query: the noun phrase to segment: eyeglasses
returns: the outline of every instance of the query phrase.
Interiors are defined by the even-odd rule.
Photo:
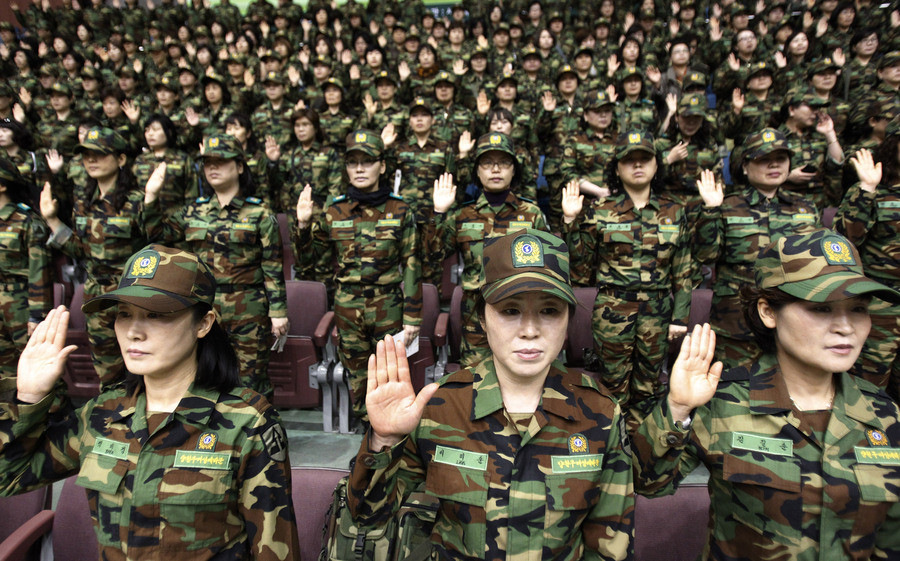
[[[478,162],[478,166],[482,169],[487,170],[493,169],[495,166],[501,169],[509,169],[513,167],[514,163],[511,159],[483,159]]]

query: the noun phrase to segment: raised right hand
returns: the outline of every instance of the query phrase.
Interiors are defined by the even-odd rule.
[[[445,213],[452,205],[455,200],[457,187],[453,182],[453,175],[450,173],[444,173],[439,178],[434,181],[433,194],[433,204],[435,213]]]
[[[584,195],[580,195],[580,181],[577,179],[572,179],[565,187],[563,191],[562,208],[564,215],[564,220],[566,224],[573,222],[581,212],[583,207]]]
[[[703,169],[701,172],[699,181],[697,183],[698,190],[701,197],[704,202],[705,206],[712,208],[721,206],[724,200],[724,188],[722,184],[716,181],[714,171]]]
[[[378,342],[375,354],[369,356],[366,401],[366,406],[372,431],[370,446],[373,451],[377,451],[386,446],[394,446],[414,430],[420,419],[425,406],[440,386],[434,383],[427,385],[416,396],[412,387],[405,347],[403,343],[397,345],[389,334],[384,340]]]
[[[881,162],[875,163],[870,151],[866,149],[860,149],[856,153],[850,160],[855,169],[859,179],[861,190],[868,192],[875,192],[882,178],[882,166]]]
[[[48,221],[56,218],[58,214],[58,201],[53,197],[50,183],[46,181],[41,192],[40,199],[40,211],[43,218]]]
[[[55,384],[62,374],[66,359],[78,347],[74,345],[65,346],[66,337],[68,328],[69,312],[63,305],[50,311],[46,319],[38,325],[26,346],[19,359],[17,370],[17,395],[19,400],[28,403],[37,403],[52,391]]]
[[[298,226],[302,229],[307,227],[312,217],[313,208],[313,204],[311,196],[311,187],[308,183],[302,191],[297,203],[296,212],[297,214]]]
[[[161,162],[153,171],[145,185],[145,203],[150,203],[156,200],[164,185],[167,166],[166,162]]]
[[[715,349],[715,334],[711,329],[709,324],[695,325],[692,333],[688,334],[684,339],[678,356],[670,374],[669,385],[668,404],[674,420],[686,420],[692,410],[708,402],[715,393],[724,365],[720,362],[711,365]]]

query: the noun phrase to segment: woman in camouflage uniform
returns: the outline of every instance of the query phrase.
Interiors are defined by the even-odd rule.
[[[710,517],[708,540],[702,559],[756,560],[777,559],[891,560],[900,558],[900,504],[896,482],[900,471],[896,460],[900,444],[900,409],[874,385],[846,373],[858,357],[871,325],[868,308],[873,297],[898,303],[900,294],[864,276],[860,255],[847,239],[824,228],[805,234],[788,235],[762,249],[755,267],[755,286],[744,288],[745,314],[763,354],[757,361],[723,372],[720,361],[710,368],[715,348],[715,333],[707,326],[699,327],[686,339],[670,378],[668,397],[660,400],[634,437],[637,491],[652,497],[672,493],[684,477],[702,463],[709,469]]]
[[[118,289],[84,304],[86,313],[111,307],[116,317],[115,330],[128,372],[124,382],[106,390],[79,409],[52,391],[74,346],[65,347],[68,311],[58,307],[39,325],[20,359],[17,383],[3,389],[17,390],[17,404],[3,404],[0,425],[0,491],[4,495],[23,492],[72,476],[86,490],[102,558],[149,558],[191,561],[223,558],[280,561],[295,559],[299,547],[290,489],[290,471],[285,434],[276,410],[258,393],[240,386],[236,357],[212,309],[216,285],[211,271],[193,254],[152,244],[129,258]]]
[[[367,404],[372,426],[363,440],[350,478],[348,496],[350,509],[358,523],[383,525],[417,487],[440,500],[434,531],[432,559],[631,559],[633,513],[632,474],[620,408],[610,393],[594,379],[557,361],[576,302],[568,274],[568,252],[562,240],[544,231],[526,229],[488,240],[484,245],[485,280],[477,309],[491,349],[486,359],[475,366],[455,373],[413,395],[404,347],[386,337],[369,360]]]

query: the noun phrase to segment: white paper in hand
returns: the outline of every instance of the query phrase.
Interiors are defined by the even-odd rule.
[[[406,356],[408,357],[413,355],[417,353],[419,349],[419,338],[418,336],[414,339],[413,343],[406,348]],[[392,336],[396,344],[403,342],[405,339],[405,333],[402,331]]]

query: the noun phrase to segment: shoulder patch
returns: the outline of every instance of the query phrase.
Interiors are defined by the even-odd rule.
[[[262,204],[262,200],[256,197],[248,197],[244,200],[249,203],[257,205]]]
[[[521,201],[533,204],[536,204],[534,200],[525,197],[519,196],[516,197]]]
[[[29,212],[31,209],[31,207],[23,203],[17,203],[17,208],[25,212]]]
[[[278,462],[283,462],[287,457],[287,441],[282,424],[278,423],[273,425],[263,433],[262,440],[267,453],[271,460]]]
[[[394,199],[402,201],[404,200],[402,196],[391,193],[389,197]]]
[[[194,201],[197,203],[204,203],[209,202],[210,199],[211,198],[203,196],[205,197],[199,197]]]
[[[332,201],[332,203],[336,203],[341,202],[347,199],[347,195],[341,195],[337,197],[335,197]]]

